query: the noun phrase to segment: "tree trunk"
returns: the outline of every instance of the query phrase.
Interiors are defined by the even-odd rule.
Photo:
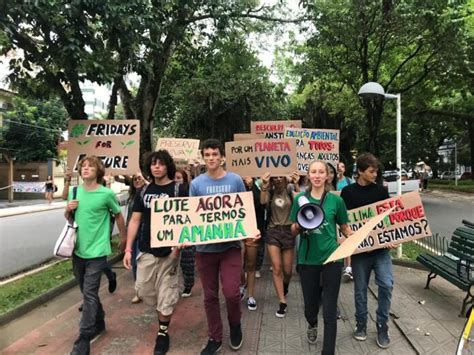
[[[378,136],[383,113],[383,100],[375,99],[363,99],[363,105],[366,110],[366,116],[368,136],[366,137],[364,145],[366,151],[372,153],[378,157],[380,148]]]

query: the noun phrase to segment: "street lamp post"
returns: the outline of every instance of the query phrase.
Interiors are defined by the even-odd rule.
[[[379,84],[375,82],[368,82],[359,89],[358,95],[361,97],[370,98],[397,99],[396,114],[396,153],[397,175],[398,173],[397,182],[397,196],[400,196],[402,193],[402,179],[401,181],[402,174],[401,141],[401,94],[392,94],[386,93],[383,87]],[[400,258],[402,257],[402,244],[400,244],[397,249],[397,257]]]

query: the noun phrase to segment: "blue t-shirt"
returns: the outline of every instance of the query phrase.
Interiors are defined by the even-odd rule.
[[[344,177],[343,179],[338,181],[337,184],[337,191],[342,191],[342,189],[346,186],[350,185],[351,184],[355,182],[350,178],[345,176]]]
[[[240,176],[231,172],[226,172],[225,176],[219,179],[214,179],[205,174],[200,175],[191,182],[189,196],[201,196],[231,193],[246,192],[245,186]],[[196,250],[199,252],[206,252],[213,253],[222,252],[232,248],[240,248],[240,241],[235,241],[233,242],[229,242],[201,245],[196,245]]]

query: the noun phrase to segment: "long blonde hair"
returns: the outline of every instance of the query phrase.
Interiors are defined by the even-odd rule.
[[[324,192],[328,192],[332,190],[332,187],[328,181],[329,173],[329,167],[327,162],[320,160],[314,160],[309,164],[308,169],[308,177],[306,180],[306,187],[307,191],[311,194],[312,188],[312,184],[310,179],[309,178],[309,172],[311,168],[312,165],[316,163],[320,163],[324,165],[327,174],[327,178],[324,185]]]

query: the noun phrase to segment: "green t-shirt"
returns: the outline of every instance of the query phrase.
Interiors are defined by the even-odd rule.
[[[327,258],[338,248],[336,224],[340,225],[348,223],[348,219],[347,210],[344,201],[338,196],[331,193],[327,193],[322,207],[325,213],[325,217],[322,225],[318,228],[310,232],[306,238],[301,234],[300,245],[298,253],[298,263],[308,265],[322,265]],[[304,192],[299,194],[294,198],[290,218],[294,222],[296,222],[296,215],[299,208],[296,200],[305,193]],[[319,200],[310,197],[310,202],[319,204]]]
[[[111,253],[110,236],[110,213],[115,214],[122,212],[114,192],[110,189],[102,186],[93,191],[85,191],[81,185],[77,189],[77,194],[78,206],[75,212],[74,218],[78,226],[76,244],[74,254],[82,258],[89,259],[108,255]],[[68,200],[72,199],[72,187],[69,192]]]

